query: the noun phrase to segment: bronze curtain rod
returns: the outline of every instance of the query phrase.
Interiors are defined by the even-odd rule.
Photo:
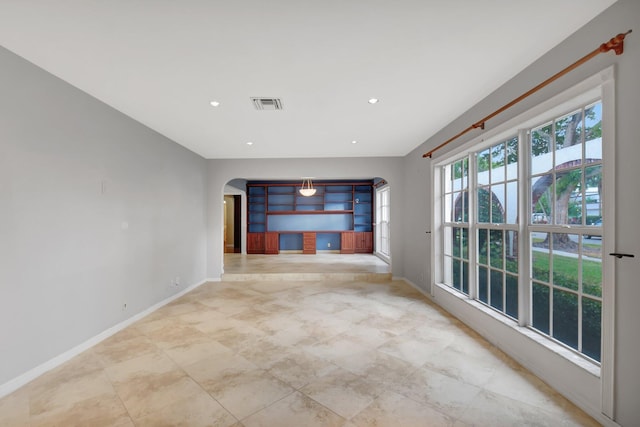
[[[625,33],[621,33],[609,40],[608,42],[601,44],[598,48],[541,83],[520,96],[469,127],[423,155],[422,158],[431,158],[434,152],[447,145],[461,136],[474,129],[479,128],[484,129],[486,121],[494,117],[561,77],[599,54],[614,50],[615,54],[619,55],[623,53],[625,36],[633,31],[629,30]]]

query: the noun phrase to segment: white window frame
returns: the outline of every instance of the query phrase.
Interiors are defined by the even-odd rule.
[[[551,120],[597,99],[602,100],[602,129],[603,179],[605,187],[603,194],[603,214],[605,218],[603,229],[602,255],[603,268],[602,313],[602,345],[600,366],[595,366],[590,360],[573,357],[551,338],[538,341],[542,346],[572,361],[592,374],[600,377],[602,395],[601,408],[603,414],[613,418],[614,398],[614,374],[615,264],[607,254],[615,251],[614,233],[615,227],[615,139],[614,131],[615,115],[614,66],[612,66],[510,120],[501,124],[442,156],[432,160],[432,237],[431,266],[432,275],[431,294],[435,296],[437,289],[452,290],[444,282],[445,272],[443,254],[445,241],[443,234],[445,215],[442,200],[443,166],[465,157],[475,160],[470,154],[477,152],[517,133],[520,141],[519,149],[521,154],[519,172],[519,218],[528,218],[529,195],[528,182],[529,158],[525,143],[526,131],[546,120]],[[525,256],[520,264],[519,279],[519,313],[516,328],[523,334],[527,334],[531,303],[527,290],[531,271],[530,258]],[[470,293],[469,298],[458,291],[458,297],[470,303],[468,311],[481,305],[475,301],[477,284],[475,260],[469,260],[471,265],[469,277]],[[518,226],[520,254],[529,253],[529,220],[521,221]],[[514,323],[506,316],[495,312],[494,318],[503,323]],[[477,228],[472,222],[469,233],[474,236]]]

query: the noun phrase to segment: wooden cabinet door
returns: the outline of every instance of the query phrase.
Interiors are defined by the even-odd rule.
[[[351,231],[341,232],[341,247],[340,254],[354,254],[355,250],[354,232]]]
[[[355,253],[373,253],[373,232],[355,232]]]
[[[275,232],[265,232],[265,254],[279,254],[279,233]]]
[[[265,254],[265,240],[264,233],[247,233],[247,254]]]
[[[316,254],[316,233],[309,233],[305,232],[304,234],[303,232],[303,254]]]

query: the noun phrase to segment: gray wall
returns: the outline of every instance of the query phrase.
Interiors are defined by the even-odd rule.
[[[640,425],[640,370],[637,365],[640,352],[640,288],[638,281],[640,274],[640,228],[637,223],[640,210],[639,172],[640,142],[638,127],[640,108],[640,4],[637,0],[620,0],[596,18],[499,89],[447,126],[405,158],[406,190],[408,194],[418,194],[431,185],[429,172],[430,160],[421,158],[422,154],[518,96],[594,49],[617,34],[633,29],[633,33],[627,36],[624,55],[617,56],[612,52],[600,55],[515,107],[487,122],[488,130],[613,64],[616,66],[616,207],[616,227],[615,238],[617,250],[636,254],[636,258],[617,261],[616,299],[615,390],[616,400],[615,411],[616,421],[623,426]],[[421,285],[420,276],[430,261],[429,240],[410,231],[428,227],[430,216],[426,202],[412,198],[407,201],[407,209],[403,216],[406,226],[404,237],[404,275],[414,283]],[[481,131],[475,130],[452,145],[463,143],[478,135]]]
[[[206,275],[206,234],[205,230],[206,166],[205,160],[0,47],[0,360],[0,385],[53,358],[193,284],[200,282]],[[168,286],[178,276],[181,287]]]
[[[402,277],[403,242],[402,221],[404,206],[404,174],[402,168],[403,158],[369,158],[285,159],[213,160],[209,160],[208,205],[208,278],[219,279],[223,268],[223,239],[221,234],[223,219],[223,196],[225,184],[235,179],[255,180],[260,179],[288,179],[297,180],[304,176],[310,176],[317,180],[326,179],[357,179],[381,177],[387,180],[391,187],[391,232],[392,274],[397,277]]]

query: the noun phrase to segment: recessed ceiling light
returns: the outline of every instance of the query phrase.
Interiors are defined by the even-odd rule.
[[[253,142],[249,141],[250,142],[245,143],[250,146],[253,145]]]
[[[357,144],[357,141],[356,140],[352,140],[351,143],[353,144]]]
[[[210,102],[210,105],[214,107],[218,107],[220,104],[220,102],[214,100]]]
[[[368,103],[373,104],[375,104],[379,102],[379,99],[375,98],[372,98],[368,100]]]

